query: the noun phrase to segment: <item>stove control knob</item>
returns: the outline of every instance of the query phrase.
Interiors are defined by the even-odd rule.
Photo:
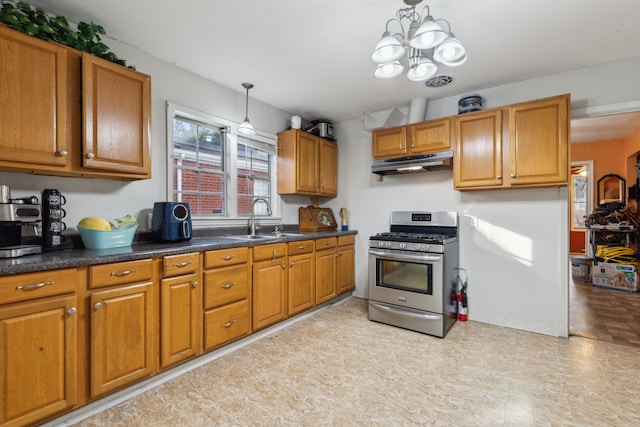
[[[378,247],[384,247],[384,243],[383,241],[379,241],[378,243]]]
[[[391,248],[392,244],[391,246],[391,242],[386,242],[385,247],[387,248]]]
[[[404,243],[400,243],[399,246],[400,249],[404,249],[406,248],[406,244]]]

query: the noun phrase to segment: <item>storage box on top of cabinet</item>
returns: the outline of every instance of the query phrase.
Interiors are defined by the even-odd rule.
[[[592,280],[594,286],[604,287],[631,292],[637,292],[640,288],[638,277],[638,267],[631,265],[593,261]]]

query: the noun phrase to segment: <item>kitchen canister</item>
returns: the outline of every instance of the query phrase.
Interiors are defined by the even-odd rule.
[[[294,129],[300,129],[301,127],[301,117],[299,116],[292,116],[291,119],[291,128]]]
[[[482,110],[483,105],[483,101],[481,96],[477,95],[472,95],[461,98],[458,103],[458,113],[461,114],[476,111]]]

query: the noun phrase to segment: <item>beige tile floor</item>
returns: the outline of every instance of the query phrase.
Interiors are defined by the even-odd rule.
[[[350,298],[288,327],[81,422],[80,426],[633,426],[640,425],[640,348],[576,337],[568,339],[557,338],[474,322],[457,322],[446,337],[442,339],[368,321],[365,300]]]

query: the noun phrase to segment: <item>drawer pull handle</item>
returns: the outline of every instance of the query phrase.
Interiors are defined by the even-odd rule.
[[[236,255],[229,255],[225,256],[222,256],[221,259],[226,261],[231,260],[236,257],[234,256]]]
[[[512,178],[516,178],[518,176],[514,173],[513,173],[509,176]]]
[[[113,272],[112,271],[111,276],[121,277],[138,272],[134,269],[130,269],[132,270],[128,270]]]
[[[67,312],[68,315],[72,315],[76,313],[77,311],[76,307],[72,307],[68,309]]]
[[[496,178],[497,180],[501,180],[502,179],[502,175],[497,175]]]
[[[102,307],[102,303],[98,302],[94,305],[94,309],[97,310],[101,309]]]
[[[188,261],[183,262],[174,264],[172,265],[175,267],[180,268],[188,266],[192,264],[192,262]]]
[[[297,247],[299,248],[297,249],[301,250],[306,249],[306,245],[302,245]]]
[[[294,266],[294,262],[290,262],[290,267],[293,268]]]
[[[273,262],[276,258],[276,250],[273,250],[273,253],[271,262]]]
[[[197,288],[199,285],[200,284],[196,281],[194,281],[193,283],[192,281],[192,286],[193,288]]]
[[[21,290],[26,291],[33,290],[44,287],[44,286],[53,285],[55,281],[46,281],[48,282],[44,282],[30,285],[20,285],[16,287],[16,290]]]
[[[323,245],[327,246],[328,244],[329,246],[330,242],[325,242],[327,241],[323,242]]]
[[[234,282],[230,282],[232,283],[229,283],[219,286],[224,289],[229,289],[236,285],[236,283]]]
[[[225,323],[221,325],[224,328],[228,328],[232,326],[232,325],[236,323],[236,320],[232,320],[232,321]]]

